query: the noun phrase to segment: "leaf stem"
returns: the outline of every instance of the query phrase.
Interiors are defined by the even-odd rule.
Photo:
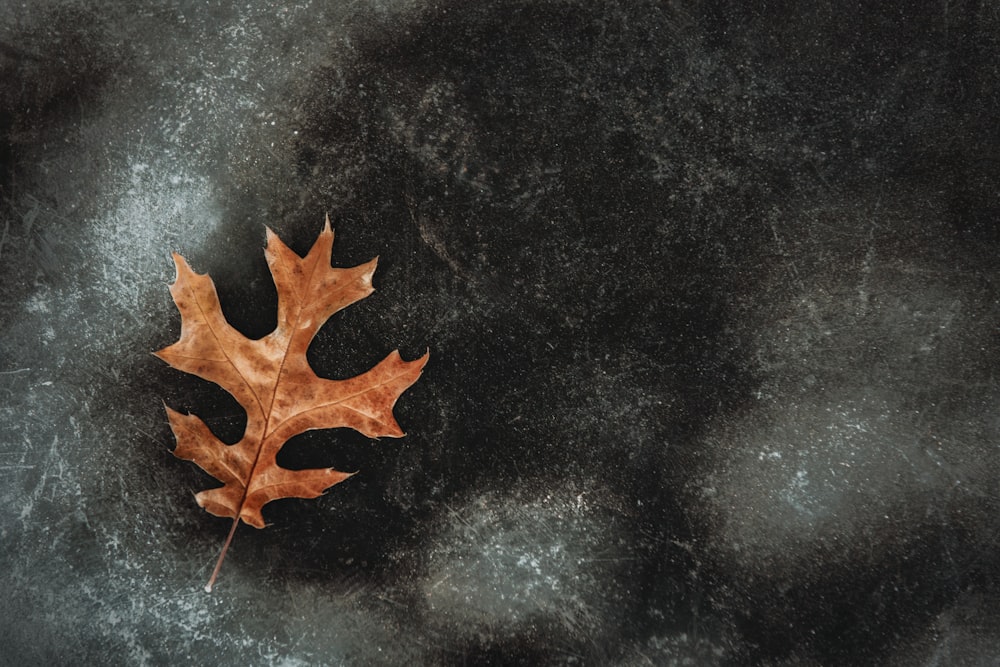
[[[234,519],[233,523],[226,540],[223,546],[212,574],[204,590],[210,593],[218,575],[232,540],[240,519],[238,514]]]

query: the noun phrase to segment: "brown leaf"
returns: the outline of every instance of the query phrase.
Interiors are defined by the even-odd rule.
[[[373,293],[371,279],[378,259],[353,268],[331,268],[333,236],[328,220],[308,255],[301,259],[268,229],[265,255],[277,289],[278,313],[276,330],[258,340],[247,339],[225,321],[211,277],[195,273],[181,256],[173,254],[178,276],[169,289],[182,317],[181,339],[154,354],[173,367],[218,384],[232,394],[247,413],[247,427],[241,441],[229,446],[216,438],[200,418],[166,409],[177,444],[174,455],[194,462],[225,485],[196,494],[197,503],[211,514],[235,519],[206,590],[210,591],[240,519],[257,528],[266,527],[260,509],[270,501],[282,498],[313,498],[352,475],[332,469],[290,470],[277,466],[276,455],[287,440],[309,429],[350,427],[371,438],[404,436],[391,411],[399,396],[417,380],[430,354],[406,363],[395,350],[368,372],[344,381],[319,378],[309,365],[305,354],[315,334],[331,315]]]

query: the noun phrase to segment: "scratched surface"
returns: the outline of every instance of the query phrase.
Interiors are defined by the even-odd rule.
[[[259,664],[976,665],[1000,662],[999,336],[1000,15],[983,2],[765,3],[752,10],[737,2],[362,2],[127,3],[45,0],[0,4],[0,545],[0,664]],[[175,340],[180,324],[167,292],[173,250],[215,279],[230,322],[257,337],[274,327],[275,298],[262,254],[265,223],[301,252],[309,247],[328,211],[338,232],[333,262],[348,266],[380,256],[375,295],[330,319],[309,352],[318,374],[344,378],[367,369],[397,346],[407,359],[432,349],[425,375],[396,407],[407,438],[374,442],[350,431],[314,431],[289,442],[278,461],[289,467],[331,466],[360,473],[316,501],[282,500],[266,507],[267,530],[241,526],[214,593],[201,591],[230,524],[200,511],[191,496],[214,483],[190,464],[175,459],[162,404],[197,413],[230,443],[245,425],[237,404],[214,387],[165,367],[149,353]]]

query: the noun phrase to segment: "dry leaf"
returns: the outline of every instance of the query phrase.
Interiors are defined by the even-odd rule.
[[[166,409],[177,443],[174,455],[194,462],[225,485],[196,494],[198,504],[212,514],[235,519],[206,590],[210,591],[240,519],[257,528],[266,527],[260,509],[271,500],[283,498],[314,498],[352,474],[331,469],[291,470],[277,466],[276,455],[287,440],[309,429],[350,427],[371,438],[404,436],[391,411],[399,396],[418,379],[429,355],[406,363],[396,350],[369,371],[348,380],[334,380],[317,377],[307,362],[306,352],[315,334],[332,314],[373,293],[371,279],[378,259],[349,269],[330,267],[333,237],[328,218],[322,232],[305,258],[299,257],[268,229],[265,255],[277,289],[278,313],[276,330],[258,340],[247,339],[225,321],[211,277],[194,273],[181,256],[173,254],[178,276],[169,289],[182,317],[181,339],[154,354],[171,366],[218,384],[232,394],[247,413],[247,426],[241,441],[229,446],[216,438],[200,418]]]

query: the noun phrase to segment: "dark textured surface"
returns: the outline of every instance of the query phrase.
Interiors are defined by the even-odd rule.
[[[141,11],[126,3],[51,1],[0,4],[0,541],[0,661],[4,664],[249,664],[986,665],[1000,661],[998,381],[1000,17],[989,3],[873,3],[579,2],[158,3]],[[235,402],[216,388],[168,369],[148,353],[174,340],[180,326],[167,291],[173,250],[214,277],[229,319],[249,336],[273,327],[275,299],[261,251],[266,223],[300,252],[308,248],[328,211],[338,232],[334,263],[349,266],[380,255],[376,294],[332,318],[309,351],[316,372],[333,378],[361,373],[398,346],[406,359],[431,349],[431,363],[396,408],[407,438],[372,442],[354,432],[315,431],[291,441],[278,461],[289,467],[333,466],[360,473],[317,501],[280,500],[265,508],[268,529],[240,528],[214,594],[201,591],[230,523],[200,511],[191,495],[213,481],[176,458],[161,402],[203,416],[223,439],[237,440],[245,423]]]

